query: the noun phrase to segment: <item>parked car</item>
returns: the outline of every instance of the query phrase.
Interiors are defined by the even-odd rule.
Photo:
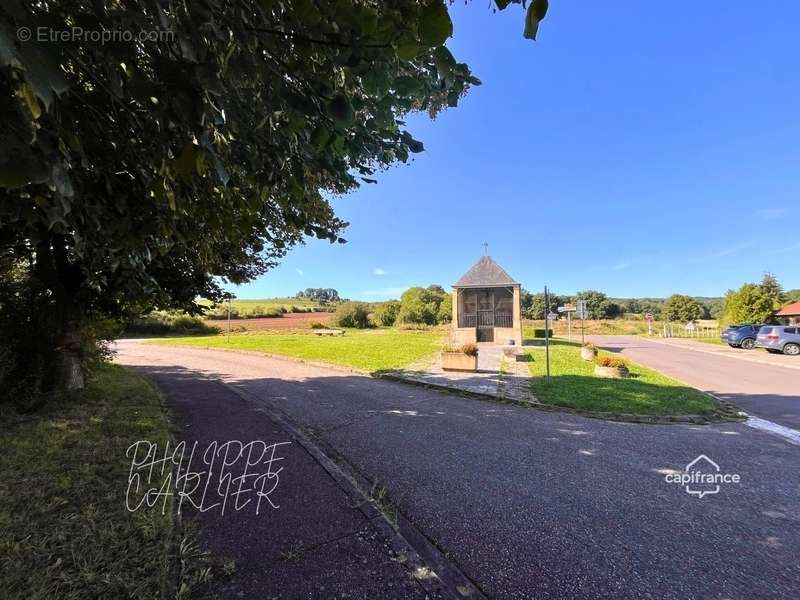
[[[721,332],[721,340],[733,347],[738,347],[749,350],[755,346],[756,339],[760,329],[764,325],[754,324],[746,324],[744,325],[729,325],[726,329]]]
[[[796,356],[800,355],[800,327],[794,326],[763,326],[758,334],[755,346],[760,348],[764,348],[773,353],[782,352],[783,354]]]

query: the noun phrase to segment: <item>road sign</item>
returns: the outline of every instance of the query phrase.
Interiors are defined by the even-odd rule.
[[[645,314],[645,320],[649,322],[655,321],[654,320],[654,315],[651,313],[649,312]]]
[[[578,300],[577,303],[576,310],[578,318],[584,319],[588,318],[588,311],[587,302],[584,300]]]
[[[570,312],[574,312],[577,308],[573,305],[565,305],[557,308],[558,313]]]
[[[557,320],[558,319],[558,315],[555,313],[551,312],[547,314],[547,319],[551,321]]]

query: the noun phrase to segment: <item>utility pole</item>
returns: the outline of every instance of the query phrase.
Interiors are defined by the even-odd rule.
[[[231,325],[231,302],[232,296],[228,294],[227,302],[228,300],[228,315],[227,340],[228,345],[230,341]]]
[[[545,311],[545,339],[546,361],[546,381],[550,383],[550,367],[549,344],[549,316],[550,312],[549,301],[549,296],[547,286],[544,289]]]

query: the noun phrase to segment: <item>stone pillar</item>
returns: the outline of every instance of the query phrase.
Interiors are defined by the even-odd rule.
[[[458,320],[459,304],[458,306],[459,298],[458,289],[454,287],[452,294],[452,313],[451,330],[455,330],[458,326]]]
[[[513,322],[512,324],[515,331],[515,336],[517,344],[521,346],[522,344],[522,331],[521,308],[521,294],[520,285],[515,285],[513,288]]]

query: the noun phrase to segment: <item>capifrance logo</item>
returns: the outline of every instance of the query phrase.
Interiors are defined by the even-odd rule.
[[[687,464],[683,472],[671,472],[665,475],[665,482],[683,486],[688,494],[695,495],[699,498],[720,493],[722,485],[740,484],[741,478],[739,474],[723,472],[717,463],[702,453],[696,458]]]

